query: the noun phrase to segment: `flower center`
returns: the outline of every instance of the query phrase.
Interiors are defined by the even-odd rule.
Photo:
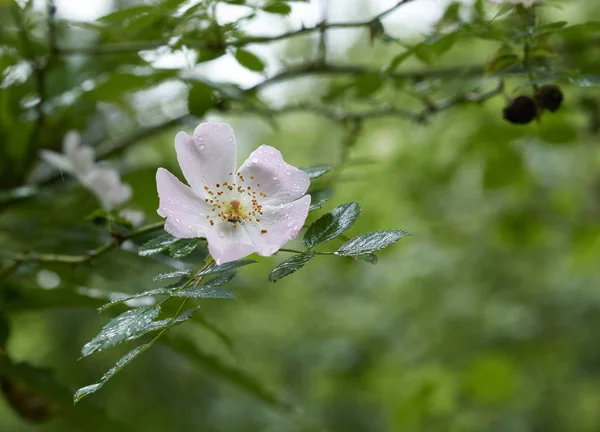
[[[225,206],[225,211],[221,213],[221,217],[234,224],[240,222],[244,219],[247,219],[246,213],[244,207],[240,203],[240,201],[236,200],[232,200],[227,204]]]
[[[213,218],[217,221],[230,222],[236,229],[238,224],[245,223],[260,223],[262,214],[262,206],[257,199],[262,197],[266,198],[268,196],[261,191],[261,184],[255,181],[252,175],[248,181],[241,175],[237,173],[237,181],[216,184],[213,188],[206,186],[204,188],[210,196],[203,201],[212,206],[211,213],[205,216],[209,220],[211,225],[215,225]],[[266,234],[267,230],[261,230],[261,233]],[[233,172],[228,175],[233,176]]]

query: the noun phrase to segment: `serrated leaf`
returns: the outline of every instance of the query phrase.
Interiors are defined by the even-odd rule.
[[[151,290],[146,291],[134,295],[126,296],[121,297],[112,299],[109,303],[105,304],[98,308],[98,311],[101,312],[115,305],[146,297],[150,297],[160,295],[167,295],[171,292],[169,288],[159,288]]]
[[[264,71],[265,67],[265,63],[261,59],[251,52],[241,48],[237,48],[235,55],[236,60],[243,66],[251,71],[260,72]]]
[[[199,309],[199,307],[195,307],[187,310],[183,312],[175,318],[169,318],[158,321],[152,322],[150,327],[148,331],[152,331],[163,330],[175,326],[184,322],[190,319],[195,312]],[[133,337],[128,340],[134,339]]]
[[[320,177],[325,174],[331,170],[331,167],[327,166],[313,166],[315,167],[311,167],[302,169],[305,173],[307,173],[310,179],[314,179]]]
[[[234,294],[224,289],[218,287],[232,280],[236,273],[225,273],[199,286],[186,288],[179,290],[174,290],[171,294],[172,296],[196,299],[203,298],[221,299],[228,298],[235,298]]]
[[[85,357],[102,350],[123,342],[137,334],[142,334],[147,332],[148,328],[160,312],[160,308],[157,304],[156,306],[140,307],[130,310],[120,315],[112,320],[102,329],[98,335],[84,346],[81,351],[82,357]]]
[[[287,15],[291,13],[291,8],[288,4],[281,2],[276,2],[268,5],[263,8],[263,11],[270,13],[283,15]]]
[[[356,221],[360,214],[360,206],[355,202],[351,202],[340,206],[322,216],[313,223],[308,229],[304,236],[304,245],[311,248],[335,238],[351,227]]]
[[[308,251],[295,255],[279,264],[269,275],[269,281],[274,282],[297,271],[309,262],[316,254],[314,250],[308,250]]]
[[[234,261],[219,265],[212,266],[208,268],[197,274],[199,276],[218,273],[228,271],[233,269],[255,263],[257,262],[254,260],[237,260],[239,261]]]
[[[185,239],[179,239],[175,242],[167,247],[168,254],[174,258],[182,258],[192,253],[203,241],[203,239],[197,238],[193,238],[189,239],[187,238]]]
[[[189,276],[192,272],[188,270],[177,270],[175,271],[166,273],[162,273],[153,277],[153,281],[156,281],[168,279],[184,276]]]
[[[156,254],[164,251],[170,246],[179,240],[179,239],[169,234],[162,234],[139,247],[138,251],[138,255],[143,256],[148,256]]]
[[[340,247],[335,253],[336,255],[345,256],[356,256],[369,254],[390,246],[395,243],[401,238],[410,235],[409,233],[397,229],[395,230],[384,230],[371,232],[360,235],[350,240]]]
[[[74,396],[74,404],[78,403],[82,398],[98,391],[107,381],[149,347],[148,343],[137,347],[121,358],[117,362],[113,367],[106,372],[99,382],[79,389]]]

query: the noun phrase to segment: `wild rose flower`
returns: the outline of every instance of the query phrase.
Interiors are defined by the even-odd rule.
[[[236,144],[233,129],[227,123],[209,122],[198,125],[192,137],[181,131],[174,137],[178,161],[184,176],[190,186],[185,185],[166,169],[160,167],[157,172],[157,187],[160,200],[157,214],[166,218],[165,230],[177,238],[206,237],[210,254],[218,264],[236,260],[255,252],[263,256],[269,256],[275,253],[287,242],[295,238],[304,224],[310,206],[311,196],[305,195],[310,183],[308,175],[284,161],[280,152],[272,147],[263,145],[256,149],[236,172]]]
[[[122,182],[119,174],[116,170],[108,168],[94,168],[87,176],[86,182],[81,183],[95,194],[104,209],[111,210],[130,200],[132,196],[132,190],[130,185]]]
[[[489,0],[490,2],[499,4],[502,3],[521,4],[526,7],[530,7],[534,4],[536,0]]]
[[[96,152],[90,147],[81,146],[81,139],[79,133],[70,130],[65,136],[63,143],[63,154],[46,149],[40,152],[42,159],[60,170],[74,176],[83,186],[94,194],[104,209],[111,210],[121,205],[130,199],[133,193],[130,186],[122,182],[119,174],[116,170],[97,166],[94,161]]]
[[[95,156],[93,148],[81,146],[81,139],[79,134],[74,131],[70,131],[65,135],[62,145],[63,154],[49,150],[43,150],[39,153],[46,162],[62,171],[74,176],[81,182],[85,180],[92,169],[93,169]]]

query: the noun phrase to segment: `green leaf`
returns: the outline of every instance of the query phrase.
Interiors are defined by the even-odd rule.
[[[577,86],[582,87],[595,87],[600,86],[600,75],[589,75],[573,78],[569,77],[569,82]]]
[[[394,230],[384,230],[371,232],[360,235],[350,240],[340,247],[335,253],[341,256],[356,256],[369,254],[390,246],[395,243],[401,238],[410,235],[409,233],[396,229]]]
[[[129,18],[135,17],[144,14],[154,11],[154,6],[148,5],[140,5],[127,8],[120,8],[115,11],[97,19],[97,21],[104,23],[113,23],[118,24]]]
[[[138,255],[143,256],[148,256],[156,254],[164,251],[170,246],[179,240],[179,239],[169,234],[163,234],[147,242],[138,249]]]
[[[320,189],[309,192],[311,196],[311,204],[309,208],[309,212],[321,208],[325,204],[332,193],[331,189],[326,188],[324,189]]]
[[[374,265],[378,263],[378,256],[372,253],[367,253],[369,254],[359,255],[357,258],[364,261]]]
[[[134,295],[128,296],[124,296],[112,299],[110,302],[99,307],[97,310],[101,312],[115,305],[134,300],[145,297],[148,297],[160,295],[168,295],[171,291],[171,287],[165,288],[159,288],[142,292]],[[184,282],[188,282],[190,279],[181,279],[183,280],[174,285],[175,286],[181,287]]]
[[[236,60],[243,66],[251,71],[260,72],[264,71],[265,67],[265,63],[261,59],[251,52],[241,48],[237,48],[235,55]]]
[[[167,247],[167,250],[170,256],[174,258],[182,258],[192,253],[203,241],[203,240],[199,238],[195,238],[189,239],[179,239],[174,243]]]
[[[263,11],[270,13],[283,15],[287,15],[290,14],[291,10],[291,6],[283,2],[276,2],[271,4],[264,7]]]
[[[392,59],[392,60],[385,70],[385,72],[389,74],[395,72],[396,69],[407,59],[414,54],[414,50],[412,49],[407,49],[407,50],[398,55]]]
[[[191,271],[187,270],[176,270],[176,271],[165,273],[160,274],[154,277],[153,276],[153,281],[165,280],[166,279],[175,278],[183,276],[187,276],[191,275]]]
[[[310,179],[314,179],[320,177],[331,170],[331,167],[327,166],[316,166],[308,168],[302,169],[305,173],[307,173]]]
[[[384,82],[381,73],[366,73],[358,76],[355,80],[356,96],[359,98],[367,98],[371,96],[381,88]]]
[[[117,363],[108,371],[104,375],[96,384],[91,385],[78,389],[74,396],[74,404],[78,403],[82,398],[96,392],[111,378],[139,355],[149,347],[148,343],[137,347],[117,361]]]
[[[308,229],[304,236],[303,242],[305,246],[311,248],[335,238],[351,227],[356,221],[360,214],[360,206],[355,202],[351,202],[340,206],[322,216],[313,223]]]
[[[148,331],[157,331],[167,329],[182,323],[190,319],[195,312],[199,309],[199,307],[195,307],[187,310],[183,312],[175,318],[169,318],[157,321],[152,322],[150,326]],[[128,340],[134,339],[133,337]]]
[[[244,266],[255,263],[257,261],[249,259],[250,260],[242,260],[234,261],[219,265],[212,266],[208,268],[197,274],[199,276],[218,273],[227,271]]]
[[[232,280],[236,273],[225,273],[199,286],[195,287],[184,288],[183,290],[173,290],[170,295],[178,297],[182,297],[195,299],[202,298],[222,299],[229,298],[235,298],[234,294],[224,289],[218,287]]]
[[[308,250],[308,251],[295,255],[279,264],[269,275],[269,281],[274,282],[297,271],[309,262],[316,254],[314,250]]]
[[[491,74],[503,70],[507,69],[511,67],[520,62],[520,58],[515,54],[505,54],[495,58],[486,66],[485,71],[486,74]]]
[[[157,304],[156,306],[140,307],[130,310],[120,315],[109,322],[93,340],[85,344],[81,351],[82,357],[85,357],[102,350],[123,342],[136,335],[146,333],[153,320],[157,317],[160,312],[160,308]]]
[[[203,117],[209,109],[211,109],[216,103],[215,97],[212,88],[206,84],[200,81],[195,80],[190,82],[190,87],[188,95],[188,109],[191,114],[197,117]]]

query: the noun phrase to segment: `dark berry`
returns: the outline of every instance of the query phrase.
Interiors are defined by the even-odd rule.
[[[545,85],[537,89],[535,97],[536,102],[542,107],[548,109],[549,111],[554,112],[558,110],[563,100],[563,93],[557,85]]]
[[[503,113],[504,118],[508,121],[515,124],[526,124],[532,121],[537,115],[537,106],[534,100],[528,96],[520,96],[511,100],[508,105],[504,108]]]

